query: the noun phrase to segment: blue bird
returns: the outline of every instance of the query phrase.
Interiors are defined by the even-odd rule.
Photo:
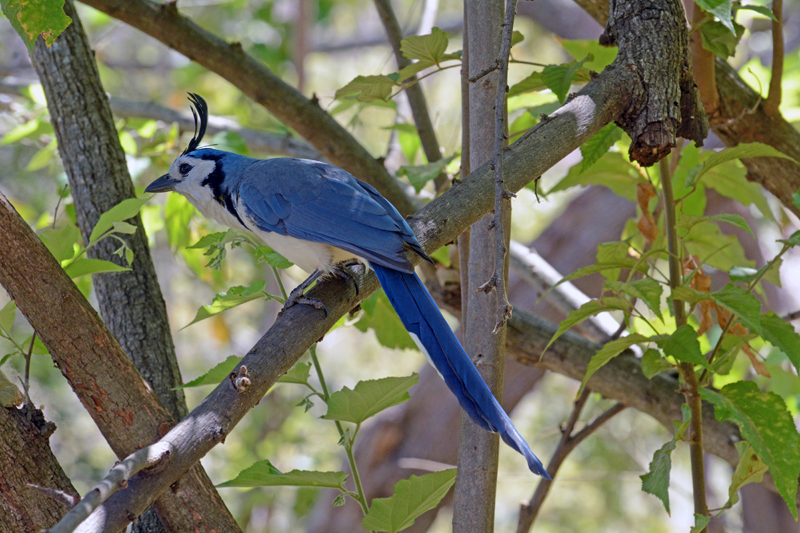
[[[182,154],[172,163],[169,173],[152,182],[144,191],[152,193],[173,191],[182,194],[206,217],[230,227],[254,233],[269,246],[312,276],[292,293],[287,304],[306,303],[324,310],[323,304],[303,297],[303,291],[322,274],[343,276],[342,262],[355,259],[369,265],[375,272],[391,303],[411,336],[439,373],[473,421],[488,431],[498,432],[506,443],[525,457],[531,471],[549,479],[546,470],[519,433],[482,378],[446,322],[406,256],[407,250],[432,262],[400,213],[371,186],[358,180],[341,168],[311,160],[282,158],[259,160],[220,150],[199,147],[207,126],[208,112],[206,103],[200,96],[190,94],[196,126],[195,134]]]

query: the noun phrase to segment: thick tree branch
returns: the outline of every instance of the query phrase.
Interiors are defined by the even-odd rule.
[[[314,101],[308,99],[284,82],[257,60],[244,52],[240,43],[229,43],[205,30],[178,12],[176,2],[159,4],[146,0],[85,0],[84,3],[126,23],[149,35],[224,78],[297,132],[312,145],[329,161],[376,187],[402,214],[407,215],[415,211],[414,206],[399,184],[374,157],[337,122]]]
[[[780,115],[770,116],[765,112],[761,98],[738,74],[727,62],[717,57],[715,61],[716,86],[719,93],[719,107],[711,119],[711,128],[727,146],[735,146],[741,143],[760,142],[770,145],[800,162],[800,132]],[[800,166],[785,159],[761,157],[743,161],[748,171],[748,179],[757,182],[780,200],[785,207],[800,217],[800,207],[794,205],[792,195],[800,189]],[[574,0],[601,24],[605,26],[608,16],[608,0]]]

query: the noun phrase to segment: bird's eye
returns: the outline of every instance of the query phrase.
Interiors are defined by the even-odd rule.
[[[192,166],[188,163],[184,163],[180,165],[179,170],[180,173],[185,176],[186,175],[192,170]]]

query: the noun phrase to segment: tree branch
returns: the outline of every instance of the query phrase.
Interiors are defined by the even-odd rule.
[[[772,40],[773,48],[771,74],[768,96],[764,103],[764,111],[767,115],[774,116],[780,116],[779,110],[782,98],[782,82],[784,58],[783,15],[783,0],[773,0],[772,9],[775,18],[772,22]]]
[[[415,211],[415,207],[400,185],[372,155],[337,122],[314,101],[308,99],[284,82],[257,60],[244,52],[240,43],[229,43],[203,29],[179,13],[175,2],[157,4],[148,0],[85,0],[84,3],[126,23],[149,35],[227,80],[303,137],[329,161],[376,187],[402,214],[407,215]]]

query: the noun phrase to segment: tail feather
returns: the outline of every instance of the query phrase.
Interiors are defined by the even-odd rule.
[[[531,471],[549,479],[545,468],[519,433],[482,378],[441,314],[437,306],[417,275],[401,272],[373,263],[375,272],[389,299],[406,328],[440,374],[449,388],[456,396],[461,406],[477,424],[489,431],[498,432],[506,443],[525,457]]]

